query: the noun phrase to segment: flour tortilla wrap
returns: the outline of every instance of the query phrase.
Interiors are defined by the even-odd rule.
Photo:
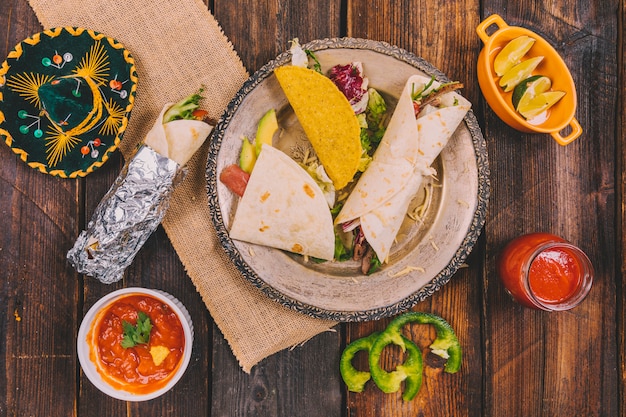
[[[174,120],[164,124],[163,119],[164,113],[175,103],[168,103],[164,107],[159,115],[150,131],[147,134],[144,143],[161,155],[166,157],[176,162],[183,167],[204,142],[212,130],[212,126],[201,120],[190,120],[184,119]]]
[[[309,174],[299,165],[287,155],[275,148],[264,144],[252,172],[244,193],[238,204],[229,236],[234,239],[271,247],[326,260],[332,260],[334,253],[334,226],[328,205],[321,189]]]
[[[408,79],[385,133],[369,167],[360,178],[335,221],[338,224],[354,221],[360,222],[361,227],[367,241],[382,262],[386,261],[392,244],[397,234],[412,199],[419,190],[425,176],[435,173],[431,165],[460,124],[471,105],[466,99],[454,92],[443,94],[439,100],[439,108],[428,106],[415,118],[411,94],[420,90],[430,82],[430,77],[415,75]],[[434,82],[431,88],[436,88],[441,84]]]

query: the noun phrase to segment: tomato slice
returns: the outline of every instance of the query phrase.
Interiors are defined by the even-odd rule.
[[[208,111],[200,109],[197,109],[192,112],[192,116],[196,119],[199,120],[203,120],[207,117],[208,113]]]
[[[220,175],[220,181],[228,188],[234,193],[241,197],[244,193],[248,182],[251,175],[244,171],[236,164],[232,164],[224,168]]]

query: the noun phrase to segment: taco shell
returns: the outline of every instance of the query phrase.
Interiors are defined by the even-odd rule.
[[[278,67],[274,72],[281,87],[285,94],[327,174],[337,190],[344,188],[352,179],[358,170],[362,150],[360,140],[360,128],[359,123],[348,100],[329,78],[313,70],[304,67],[292,66]]]

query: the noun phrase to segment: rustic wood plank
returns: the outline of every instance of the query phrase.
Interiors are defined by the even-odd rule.
[[[487,225],[487,281],[485,318],[486,376],[486,415],[617,415],[618,401],[615,347],[616,339],[615,280],[615,251],[614,179],[615,175],[614,115],[615,95],[610,93],[616,83],[615,5],[608,1],[591,9],[585,1],[567,8],[549,8],[548,4],[524,1],[513,4],[503,1],[488,1],[483,3],[486,16],[497,10],[508,24],[527,27],[542,35],[559,51],[569,67],[578,88],[578,110],[575,114],[585,131],[582,137],[566,147],[559,147],[549,136],[522,134],[506,127],[489,109],[485,111],[484,128],[488,141],[492,173],[491,218]],[[522,233],[545,231],[560,235],[578,245],[589,255],[596,268],[596,280],[589,296],[582,305],[568,312],[546,313],[525,309],[510,301],[496,277],[495,266],[498,252],[507,241]]]
[[[618,278],[617,293],[617,336],[618,358],[620,366],[619,371],[622,376],[619,382],[619,411],[620,415],[626,414],[626,286],[626,234],[624,230],[626,223],[626,119],[626,98],[625,94],[618,94],[617,124],[617,138],[616,142],[618,159],[617,160],[617,168],[619,184],[616,188],[618,205],[620,203],[619,222],[616,229],[618,246],[616,253],[620,255],[620,274]],[[624,42],[624,26],[626,22],[626,4],[623,0],[619,2],[617,31],[623,35],[617,39],[621,40],[617,47],[617,62],[619,73],[618,91],[626,91],[626,67],[625,63],[626,49]]]
[[[451,281],[429,299],[416,305],[412,310],[430,312],[440,315],[450,322],[457,333],[464,350],[463,366],[460,372],[454,375],[446,374],[425,356],[425,367],[423,385],[417,397],[409,403],[403,402],[400,394],[384,394],[370,383],[363,394],[348,393],[348,407],[350,416],[364,416],[377,415],[378,410],[401,415],[480,415],[482,408],[482,380],[481,313],[482,307],[480,302],[482,261],[480,256],[473,255],[467,260],[468,268],[464,268],[452,277]],[[382,1],[349,1],[347,12],[347,35],[384,41],[405,49],[425,59],[452,79],[465,83],[464,95],[474,103],[474,112],[478,107],[480,92],[476,83],[476,60],[478,52],[474,26],[479,23],[479,12],[477,3],[472,1],[440,2],[435,6],[431,2],[415,1],[386,2]],[[404,330],[425,351],[434,338],[434,329],[416,325]],[[389,320],[385,320],[372,326],[348,325],[348,342],[370,333],[373,329],[382,330]],[[393,357],[393,349],[389,349],[382,362],[389,370],[402,359]],[[481,238],[473,253],[480,253],[483,243]]]
[[[76,298],[79,290],[79,282],[65,261],[65,252],[72,238],[78,212],[76,182],[52,177],[38,172],[24,164],[4,143],[0,153],[3,162],[0,166],[0,193],[3,202],[0,220],[1,244],[0,268],[3,272],[2,293],[0,297],[1,312],[0,338],[4,341],[0,363],[2,374],[0,378],[0,412],[6,415],[35,415],[43,413],[72,416],[76,388],[75,379],[77,364],[74,347],[77,316]],[[0,46],[2,61],[17,43],[41,29],[31,10],[20,1],[6,1],[0,4]]]
[[[382,394],[370,383],[363,394],[347,393],[338,375],[338,360],[345,343],[383,328],[389,320],[339,326],[292,350],[281,352],[263,361],[248,375],[242,372],[183,269],[161,228],[148,240],[122,282],[108,286],[78,275],[64,261],[65,254],[121,168],[123,160],[118,156],[84,180],[60,180],[30,170],[5,146],[0,144],[0,231],[0,270],[5,271],[0,290],[0,415],[213,415],[322,415],[326,416],[435,415],[623,415],[626,395],[625,311],[626,239],[623,233],[626,179],[624,75],[624,45],[621,36],[626,10],[623,0],[589,3],[490,0],[481,4],[475,1],[435,2],[402,0],[398,2],[320,1],[313,11],[295,2],[207,1],[251,73],[287,47],[288,40],[297,36],[304,42],[321,37],[346,35],[385,40],[424,57],[452,78],[462,80],[489,144],[492,192],[487,228],[467,263],[442,290],[413,309],[437,313],[450,321],[464,346],[464,364],[458,375],[444,375],[435,362],[428,364],[421,392],[413,402],[405,405],[398,396]],[[76,332],[83,315],[103,294],[130,284],[165,289],[181,299],[193,316],[196,332],[191,367],[173,391],[149,403],[132,404],[114,400],[99,392],[80,372],[74,349]],[[476,83],[476,58],[481,45],[473,30],[481,18],[498,11],[507,21],[537,30],[562,53],[578,86],[578,118],[586,132],[577,142],[562,149],[544,135],[521,134],[504,125],[486,106]],[[522,309],[508,298],[495,275],[495,261],[502,246],[514,236],[539,229],[558,233],[583,247],[596,266],[596,283],[586,302],[570,312],[549,314]],[[19,41],[41,29],[26,0],[0,1],[0,60]],[[424,348],[432,337],[433,331],[414,326],[408,334]],[[355,362],[363,368],[363,356]]]
[[[255,366],[249,375],[243,373],[219,331],[214,328],[212,371],[212,415],[285,415],[342,416],[342,399],[338,365],[341,343],[339,334],[330,332],[317,336],[300,347],[279,352]],[[214,14],[248,70],[251,74],[290,46],[288,41],[297,36],[302,43],[319,38],[340,36],[340,2],[332,0],[319,1],[315,6],[320,12],[313,13],[301,3],[276,1],[261,2],[239,0],[235,1],[214,1]]]
[[[76,387],[75,332],[77,316],[76,296],[78,292],[78,279],[65,262],[65,248],[70,244],[77,217],[77,182],[64,180],[42,174],[28,167],[4,144],[0,153],[3,162],[0,168],[0,194],[2,198],[2,214],[0,224],[2,235],[0,268],[3,272],[2,295],[3,316],[2,338],[6,343],[0,363],[2,370],[2,411],[12,415],[36,415],[41,410],[54,408],[56,415],[73,415]],[[3,59],[18,42],[41,29],[31,10],[19,1],[7,1],[0,4],[0,24],[4,29],[2,47]],[[37,369],[36,377],[48,389],[42,390],[41,385],[33,383],[33,369]]]

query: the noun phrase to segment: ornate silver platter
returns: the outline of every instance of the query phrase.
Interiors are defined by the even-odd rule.
[[[297,151],[303,132],[273,73],[274,68],[290,64],[291,54],[286,51],[264,66],[249,79],[233,99],[216,127],[210,146],[206,171],[208,202],[221,244],[243,276],[272,299],[290,308],[314,317],[339,321],[361,321],[374,320],[400,313],[430,296],[447,282],[464,262],[477,240],[485,221],[489,195],[489,171],[486,144],[474,114],[470,111],[434,164],[438,174],[438,184],[433,189],[431,203],[421,222],[406,218],[387,263],[378,271],[370,275],[361,275],[356,261],[315,263],[299,256],[279,250],[232,240],[228,232],[239,199],[219,181],[219,174],[225,166],[238,162],[242,136],[254,137],[259,119],[270,107],[278,111],[279,124],[284,131],[273,145],[289,154]],[[302,47],[315,52],[324,72],[335,65],[361,61],[370,86],[382,93],[392,110],[408,77],[416,73],[432,75],[440,82],[449,81],[445,75],[424,60],[406,51],[382,42],[350,38],[315,40]],[[425,198],[419,194],[414,201]]]

